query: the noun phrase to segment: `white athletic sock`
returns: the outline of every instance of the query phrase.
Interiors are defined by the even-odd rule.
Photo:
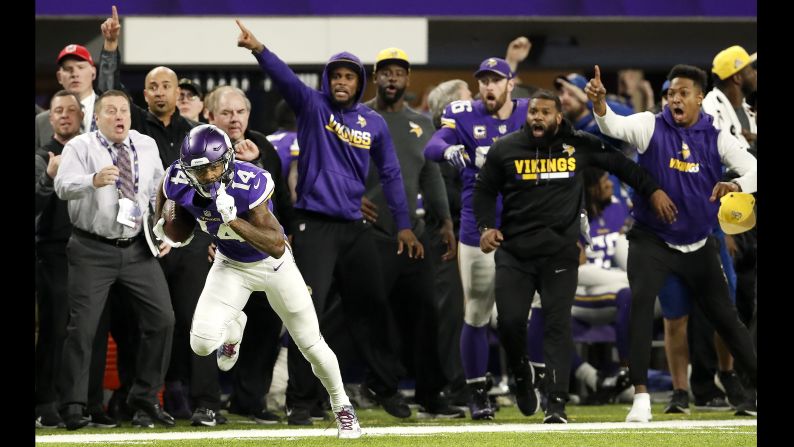
[[[238,317],[230,322],[227,327],[226,338],[224,342],[230,344],[239,343],[243,336],[243,332],[247,321],[247,317],[245,313],[241,311]]]
[[[643,400],[647,401],[650,405],[650,397],[649,393],[645,392],[647,393],[635,393],[634,398],[634,402]]]

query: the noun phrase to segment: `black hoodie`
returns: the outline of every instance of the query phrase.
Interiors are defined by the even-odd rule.
[[[590,165],[597,166],[614,174],[647,198],[660,187],[647,171],[624,156],[621,152],[592,135],[581,131],[575,131],[567,120],[563,120],[556,134],[550,137],[537,138],[532,136],[531,127],[526,125],[500,139],[491,147],[484,164],[479,173],[474,192],[474,211],[479,229],[494,227],[496,197],[499,192],[503,195],[502,225],[500,229],[505,239],[500,246],[520,259],[536,258],[554,254],[567,245],[577,243],[583,202],[583,182],[575,173]]]

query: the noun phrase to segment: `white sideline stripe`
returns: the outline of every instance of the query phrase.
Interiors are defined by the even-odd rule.
[[[664,421],[645,423],[583,423],[561,424],[488,424],[441,426],[387,427],[368,427],[362,429],[364,434],[369,436],[392,435],[427,435],[445,433],[459,433],[518,432],[586,432],[622,429],[636,429],[659,432],[664,429],[689,429],[700,428],[704,429],[757,426],[757,419],[751,420],[713,420],[691,421]],[[243,430],[208,431],[203,432],[128,433],[71,435],[48,435],[36,436],[36,443],[76,443],[137,441],[158,440],[213,439],[244,438],[282,438],[336,436],[335,426],[330,428],[302,429]]]

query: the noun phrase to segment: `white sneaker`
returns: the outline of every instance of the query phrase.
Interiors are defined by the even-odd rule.
[[[343,439],[356,439],[362,437],[362,431],[360,427],[359,422],[354,409],[352,405],[344,405],[332,411],[334,412],[338,430],[338,438]]]
[[[650,397],[648,393],[639,393],[635,395],[632,407],[626,418],[626,422],[635,422],[646,423],[652,420]]]

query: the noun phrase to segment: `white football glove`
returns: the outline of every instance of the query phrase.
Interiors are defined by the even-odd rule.
[[[221,215],[223,220],[227,224],[237,218],[237,209],[233,198],[225,192],[225,186],[222,182],[217,193],[216,200],[215,198],[216,207]]]
[[[178,248],[186,246],[193,240],[194,234],[192,233],[185,241],[181,242],[174,242],[165,234],[163,226],[164,226],[165,219],[161,217],[153,228],[152,230],[157,238],[159,240],[164,242],[170,246],[174,248]]]
[[[459,169],[463,168],[468,164],[470,159],[463,145],[453,145],[444,150],[444,159],[448,162],[453,166]]]

